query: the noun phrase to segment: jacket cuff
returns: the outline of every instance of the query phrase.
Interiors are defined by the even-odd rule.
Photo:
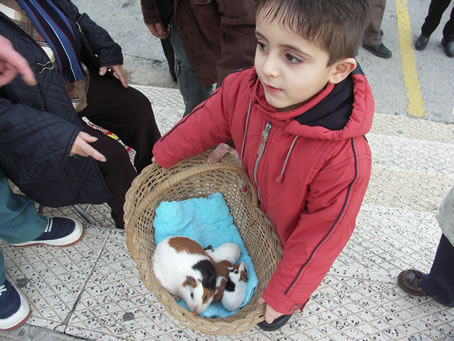
[[[267,287],[262,296],[266,303],[270,305],[273,309],[280,313],[287,315],[292,314],[298,310],[302,310],[309,299],[303,303],[297,303],[292,301],[288,296],[274,290],[268,286]]]
[[[153,155],[155,159],[155,162],[160,166],[164,168],[168,168],[174,165],[175,163],[176,162],[173,163],[163,157],[165,154],[160,151],[161,148],[159,148],[162,143],[158,141],[154,146],[153,149]]]

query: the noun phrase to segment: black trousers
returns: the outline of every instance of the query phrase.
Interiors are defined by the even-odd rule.
[[[446,306],[454,307],[454,247],[446,237],[442,234],[434,260],[431,268],[430,273],[424,276],[421,282],[421,286],[425,293],[439,303]]]
[[[439,25],[443,14],[451,2],[451,0],[432,0],[430,4],[428,14],[422,27],[421,34],[429,37]],[[449,42],[454,40],[454,6],[451,12],[450,18],[444,27],[443,32],[443,36],[446,41]]]
[[[100,76],[95,73],[91,73],[89,90],[87,96],[88,106],[78,115],[85,116],[93,123],[114,133],[127,145],[136,151],[134,162],[135,170],[130,161],[128,153],[120,143],[84,123],[84,131],[99,139],[91,145],[105,156],[108,161],[98,163],[107,185],[114,196],[108,203],[112,210],[112,215],[117,227],[123,227],[123,207],[126,193],[138,172],[151,163],[153,145],[161,136],[157,126],[150,102],[142,93],[131,87],[123,88],[119,80],[111,75]]]

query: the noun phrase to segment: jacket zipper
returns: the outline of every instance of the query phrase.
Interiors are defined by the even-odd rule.
[[[257,156],[254,169],[254,181],[257,189],[259,202],[261,199],[261,194],[260,189],[258,185],[257,178],[257,170],[268,140],[270,130],[272,126],[272,122],[267,122],[267,123],[263,131],[262,130],[262,135],[260,145],[257,154]]]

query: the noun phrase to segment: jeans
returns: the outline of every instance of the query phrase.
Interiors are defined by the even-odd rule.
[[[184,116],[188,114],[199,104],[208,98],[213,89],[212,85],[205,86],[200,84],[199,80],[193,71],[191,64],[185,50],[179,34],[172,18],[171,21],[171,30],[170,35],[171,41],[175,54],[175,75],[176,73],[179,89],[185,105],[185,109]]]
[[[9,187],[8,181],[4,173],[0,169],[0,239],[4,240],[9,243],[19,243],[33,240],[43,233],[47,225],[47,218],[41,216],[36,212],[33,201],[25,196],[12,193]],[[0,249],[0,285],[5,281],[4,260],[3,255]]]

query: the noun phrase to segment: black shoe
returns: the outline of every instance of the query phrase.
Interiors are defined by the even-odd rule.
[[[415,270],[411,269],[407,270],[401,272],[398,277],[398,286],[407,293],[413,296],[427,296],[421,286],[421,281],[424,275],[422,272]]]
[[[390,58],[392,57],[392,53],[389,49],[384,46],[384,44],[379,44],[381,45],[374,46],[370,46],[364,45],[363,47],[375,55],[382,58]]]
[[[454,56],[454,40],[449,42],[446,42],[446,41],[443,37],[442,41],[442,45],[444,48],[445,52],[448,57],[453,58]]]
[[[48,218],[48,223],[43,233],[35,239],[31,241],[19,243],[13,243],[10,245],[19,246],[43,245],[60,246],[67,246],[75,244],[82,239],[83,233],[83,228],[79,221],[69,217],[54,217],[52,218]]]
[[[273,322],[269,324],[265,321],[263,321],[257,324],[257,326],[261,329],[265,331],[274,331],[280,328],[289,320],[292,315],[293,314],[288,314],[290,315],[283,315],[275,319]]]
[[[426,47],[428,43],[429,39],[429,37],[421,34],[417,39],[415,43],[415,49],[419,51],[423,51]]]
[[[24,296],[15,287],[10,284],[8,280],[4,280],[6,281],[0,286],[0,330],[5,331],[14,329],[20,326],[27,320],[30,315],[31,311],[28,303]]]

